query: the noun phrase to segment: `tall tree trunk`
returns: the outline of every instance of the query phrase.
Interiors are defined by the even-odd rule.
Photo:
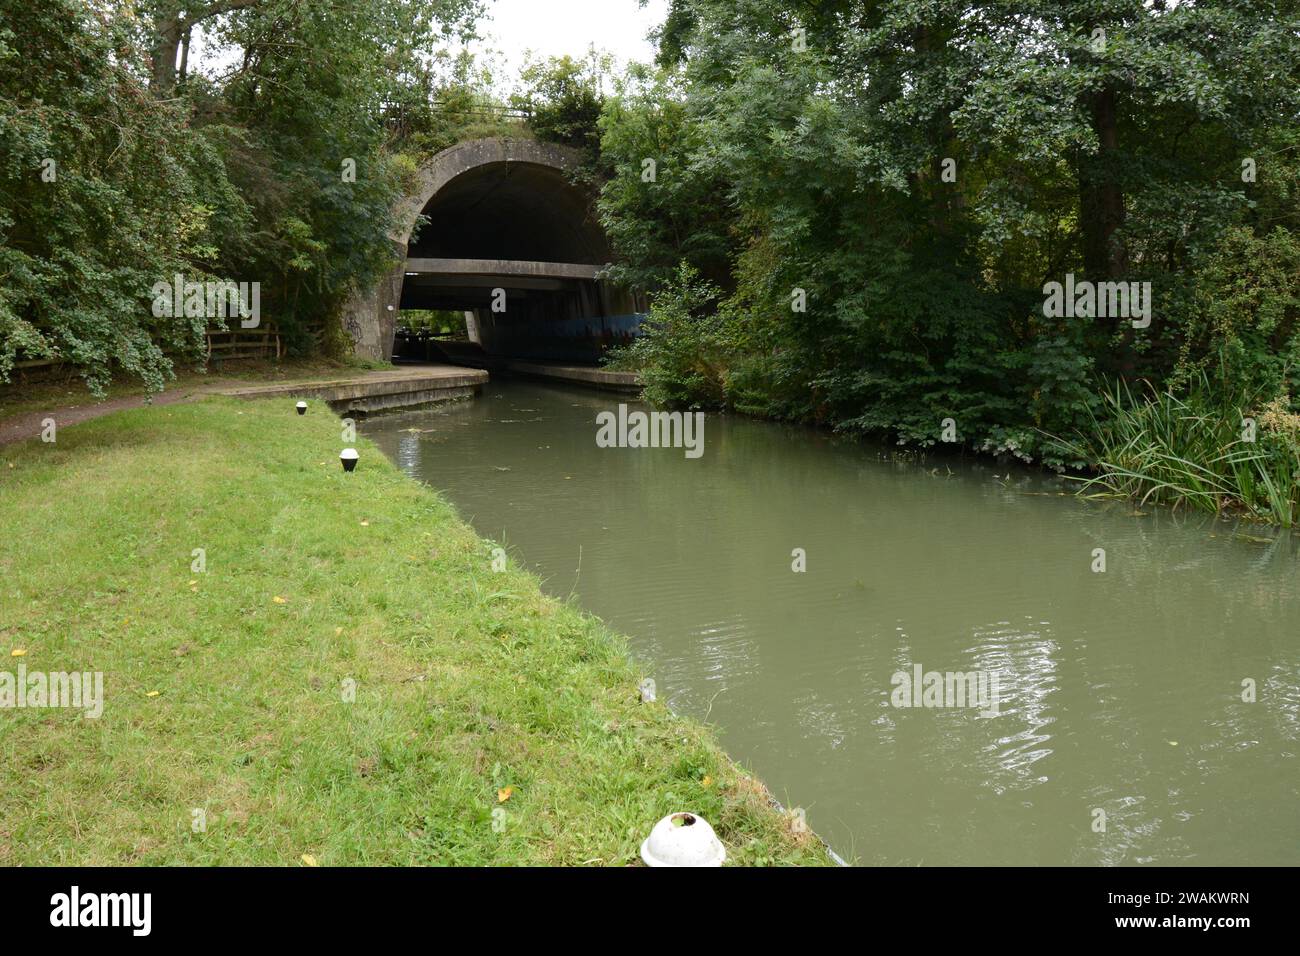
[[[150,52],[151,66],[150,90],[157,96],[166,96],[174,91],[177,81],[177,59],[183,43],[188,57],[188,48],[193,27],[211,18],[235,11],[256,6],[263,0],[213,0],[197,9],[185,4],[169,4],[169,9],[156,15],[154,21],[154,42]]]
[[[167,95],[174,89],[176,82],[176,64],[178,51],[182,38],[182,23],[179,13],[169,14],[158,20],[155,29],[155,41],[151,54],[151,76],[150,89],[156,95]]]
[[[1126,214],[1124,194],[1118,179],[1117,159],[1118,143],[1116,95],[1112,87],[1107,86],[1090,96],[1089,108],[1093,127],[1099,142],[1098,156],[1082,161],[1080,171],[1080,226],[1083,236],[1083,255],[1087,277],[1094,282],[1120,278],[1127,272],[1127,253],[1114,236],[1124,223]]]
[[[179,72],[179,82],[183,83],[186,79],[188,71],[188,63],[192,34],[192,27],[186,27],[181,44],[181,54]]]
[[[1090,97],[1089,106],[1093,128],[1099,144],[1097,157],[1085,158],[1080,167],[1080,225],[1083,236],[1083,252],[1086,277],[1093,282],[1122,279],[1128,272],[1127,251],[1115,234],[1124,224],[1126,212],[1123,190],[1119,181],[1116,95],[1113,87],[1105,86]],[[1135,375],[1135,357],[1131,347],[1133,332],[1127,320],[1119,316],[1108,316],[1101,326],[1121,339],[1102,363],[1110,373],[1129,380]]]
[[[955,221],[963,207],[963,194],[957,183],[943,183],[944,161],[950,158],[956,160],[959,152],[956,132],[952,119],[953,111],[960,103],[939,103],[928,124],[931,146],[930,183],[931,229],[937,234],[947,237],[952,234]],[[917,28],[914,47],[926,60],[941,59],[946,56],[952,30],[950,23],[945,20],[933,24],[927,23]],[[959,162],[957,176],[959,182],[962,172]]]

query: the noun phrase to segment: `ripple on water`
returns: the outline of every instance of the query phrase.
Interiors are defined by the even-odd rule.
[[[551,594],[574,598],[628,636],[639,665],[672,707],[718,725],[724,745],[838,846],[880,863],[1166,863],[1295,865],[1300,859],[1294,814],[1300,795],[1300,535],[1278,535],[1266,544],[1238,540],[1233,526],[1156,511],[1147,516],[1056,495],[1051,481],[986,465],[957,463],[941,476],[877,450],[815,432],[709,415],[704,457],[691,462],[674,452],[596,449],[593,417],[624,398],[507,382],[474,402],[362,426],[403,469],[445,492],[481,533],[506,542],[512,558],[541,573]],[[971,709],[897,709],[890,705],[891,675],[916,663],[937,671],[990,671],[999,674],[999,716],[984,719]],[[1092,552],[1107,551],[1108,571],[1091,573]],[[1244,678],[1256,681],[1256,703],[1241,701]],[[807,572],[792,572],[791,551],[806,552]],[[1093,832],[1094,810],[1108,814],[1105,833]]]

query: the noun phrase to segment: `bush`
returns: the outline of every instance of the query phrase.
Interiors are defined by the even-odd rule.
[[[694,268],[684,263],[657,297],[638,337],[631,345],[611,350],[607,357],[611,368],[639,371],[647,400],[668,407],[717,408],[726,404],[726,383],[731,347],[725,334],[725,318],[714,307],[722,293],[717,287],[701,279]]]
[[[1125,496],[1143,504],[1162,504],[1220,513],[1234,511],[1291,528],[1300,514],[1300,417],[1291,412],[1289,396],[1279,395],[1268,401],[1225,401],[1203,373],[1181,394],[1171,389],[1150,388],[1147,395],[1135,395],[1128,385],[1119,382],[1105,392],[1103,418],[1095,418],[1074,442],[1062,442],[1062,453],[1096,463],[1096,474],[1082,479],[1085,493]]]
[[[1264,235],[1257,235],[1253,228],[1243,226],[1228,230],[1196,276],[1196,298],[1183,327],[1184,344],[1174,381],[1189,382],[1204,370],[1216,390],[1227,394],[1289,391],[1289,380],[1300,361],[1300,238],[1280,225]]]

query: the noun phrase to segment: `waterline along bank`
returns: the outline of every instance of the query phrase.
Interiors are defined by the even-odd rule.
[[[1080,500],[1067,480],[978,458],[914,462],[891,447],[736,415],[706,415],[697,459],[669,442],[602,442],[602,424],[654,411],[624,396],[529,382],[493,381],[476,401],[370,419],[359,428],[405,471],[439,489],[480,532],[541,577],[548,594],[575,600],[619,632],[673,711],[709,720],[726,751],[752,769],[789,808],[805,807],[809,826],[833,847],[867,865],[1294,865],[1297,776],[1286,771],[1300,722],[1296,635],[1300,633],[1300,538],[1284,531],[1125,502]]]
[[[726,845],[728,864],[831,864],[819,841],[773,805],[763,786],[724,755],[706,728],[638,695],[641,677],[620,639],[595,618],[540,592],[537,580],[510,561],[495,571],[492,550],[438,493],[406,477],[362,437],[358,470],[346,475],[339,464],[341,421],[316,402],[300,417],[292,401],[213,399],[189,405],[136,409],[59,430],[56,442],[29,441],[0,448],[0,653],[29,671],[103,674],[102,714],[90,721],[79,709],[15,708],[0,721],[0,864],[547,864],[628,865],[657,820],[682,809],[703,815]]]

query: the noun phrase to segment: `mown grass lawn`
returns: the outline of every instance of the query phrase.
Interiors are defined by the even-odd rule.
[[[301,419],[290,402],[208,401],[124,412],[59,431],[57,443],[26,442],[0,451],[0,671],[102,671],[105,702],[100,719],[63,709],[0,709],[0,864],[628,864],[655,820],[675,810],[692,809],[711,821],[737,864],[829,862],[815,838],[794,832],[757,783],[721,753],[707,730],[637,698],[637,673],[620,641],[593,618],[542,594],[534,577],[514,568],[494,574],[490,550],[436,493],[406,478],[362,439],[360,467],[349,476],[338,465],[340,422],[318,403]],[[206,551],[206,572],[190,570],[198,547]]]

